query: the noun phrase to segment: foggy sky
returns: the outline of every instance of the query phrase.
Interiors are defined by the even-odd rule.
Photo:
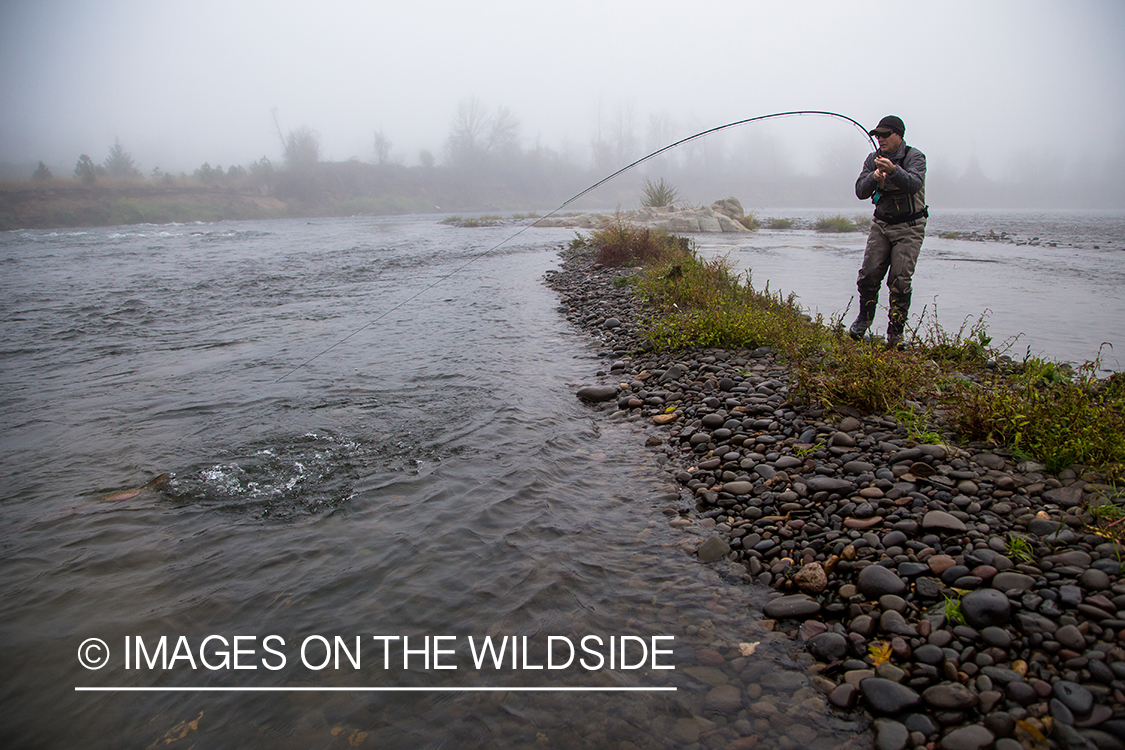
[[[518,117],[523,147],[539,145],[577,156],[586,150],[598,126],[615,118],[631,120],[642,146],[651,114],[671,119],[675,138],[738,119],[794,108],[841,111],[871,127],[886,113],[902,116],[910,142],[949,174],[962,173],[974,155],[987,177],[1005,180],[1031,164],[1072,175],[1125,164],[1125,3],[1111,0],[968,2],[663,2],[659,1],[491,2],[357,2],[85,0],[0,0],[0,162],[20,164],[44,160],[59,176],[70,175],[79,153],[101,162],[118,137],[146,174],[154,168],[188,172],[202,164],[246,164],[264,155],[279,162],[282,154],[272,112],[285,132],[305,125],[319,132],[325,160],[373,159],[373,133],[380,128],[392,142],[392,159],[413,165],[424,147],[439,157],[458,103],[473,95],[490,106],[505,105]],[[774,139],[795,170],[815,170],[829,152],[844,150],[859,160],[869,149],[857,131],[838,120],[764,122],[751,139]]]

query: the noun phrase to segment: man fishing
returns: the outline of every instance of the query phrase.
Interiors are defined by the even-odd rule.
[[[928,209],[925,203],[926,158],[922,152],[904,143],[905,126],[901,118],[889,114],[868,134],[878,139],[879,151],[868,156],[856,184],[856,196],[863,201],[870,197],[875,207],[873,219],[857,284],[860,297],[859,315],[848,331],[853,339],[862,340],[875,318],[880,285],[886,275],[889,292],[889,310],[886,340],[889,347],[901,347],[911,299],[911,281],[924,237]]]

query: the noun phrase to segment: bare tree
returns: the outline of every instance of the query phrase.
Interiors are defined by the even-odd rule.
[[[506,107],[498,106],[493,114],[479,98],[474,96],[460,102],[451,125],[451,130],[446,146],[448,159],[452,164],[476,165],[486,157],[508,152],[518,147],[519,122],[514,114]]]
[[[374,149],[377,163],[381,165],[389,162],[390,151],[392,143],[386,136],[381,128],[374,133]]]
[[[315,166],[319,162],[320,134],[304,125],[295,131],[291,131],[285,140],[285,148],[284,155],[286,161],[291,168],[298,169],[307,169]]]

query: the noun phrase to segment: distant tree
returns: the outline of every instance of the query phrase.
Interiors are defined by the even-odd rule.
[[[250,164],[249,171],[252,181],[257,184],[262,185],[269,183],[273,179],[274,173],[274,168],[271,161],[264,155],[261,159]]]
[[[381,128],[374,133],[374,150],[377,164],[384,164],[389,161],[390,151],[392,143],[386,136]]]
[[[193,172],[194,177],[205,183],[210,184],[221,181],[224,175],[221,165],[217,165],[214,169],[206,162]]]
[[[419,150],[419,162],[423,167],[428,169],[434,167],[434,156],[432,152],[426,149]]]
[[[51,179],[53,176],[49,169],[43,161],[39,161],[37,168],[33,174],[33,179],[37,181],[45,181]]]
[[[319,162],[320,136],[317,132],[305,126],[295,131],[291,131],[285,141],[285,150],[284,155],[287,163],[292,169],[305,170],[312,168]]]
[[[237,165],[230,166],[227,171],[227,177],[233,179],[241,179],[245,177],[247,173],[244,167]]]
[[[115,144],[111,149],[107,158],[104,163],[104,167],[108,175],[115,177],[119,177],[140,176],[140,172],[130,154],[125,151],[119,139],[115,139]]]
[[[91,185],[95,183],[97,175],[97,168],[88,155],[82,154],[77,161],[74,173],[74,176],[83,182],[84,184]]]
[[[446,144],[448,158],[451,163],[459,165],[476,166],[486,157],[512,151],[518,148],[519,123],[514,114],[505,107],[499,105],[493,113],[478,97],[472,97],[459,103]]]

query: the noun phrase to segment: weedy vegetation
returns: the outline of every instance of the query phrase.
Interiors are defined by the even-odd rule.
[[[637,294],[649,303],[652,313],[639,332],[656,351],[710,346],[726,348],[771,346],[788,362],[799,397],[815,400],[831,408],[847,406],[865,411],[897,415],[911,437],[920,442],[947,442],[951,436],[994,443],[1041,462],[1055,473],[1074,464],[1103,467],[1111,480],[1125,478],[1125,372],[1099,380],[1100,359],[1074,368],[1030,357],[1015,362],[1006,354],[1013,341],[996,345],[985,328],[984,315],[954,331],[940,327],[934,315],[923,314],[917,327],[908,331],[906,350],[888,349],[877,340],[856,342],[848,336],[841,318],[808,317],[793,296],[754,288],[750,274],[737,275],[726,257],[702,258],[688,239],[631,226],[620,219],[584,238],[578,234],[570,247],[589,248],[605,266],[639,266],[643,270],[631,279]]]
[[[793,228],[795,224],[795,220],[788,218],[771,218],[766,225],[767,228],[773,230],[785,230]]]

